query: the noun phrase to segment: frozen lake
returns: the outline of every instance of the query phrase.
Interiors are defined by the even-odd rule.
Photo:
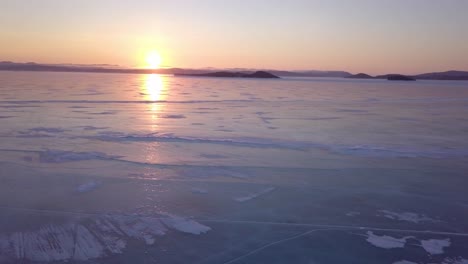
[[[0,72],[0,263],[241,263],[378,263],[401,264],[425,263],[468,264],[468,81],[447,81],[392,82],[384,80],[362,80],[317,78],[266,80],[111,74],[68,73]]]

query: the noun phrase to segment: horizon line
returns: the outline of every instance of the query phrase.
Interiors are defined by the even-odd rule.
[[[308,69],[289,69],[267,68],[234,67],[216,67],[212,66],[196,67],[186,67],[163,65],[157,68],[149,68],[134,66],[125,66],[117,64],[103,63],[45,63],[32,61],[22,62],[6,60],[0,60],[0,64],[18,64],[29,65],[66,67],[87,68],[109,69],[132,70],[152,71],[176,69],[187,70],[227,70],[250,71],[281,71],[295,73],[318,72],[337,72],[348,73],[352,75],[366,73],[365,71],[356,71],[356,72],[345,70],[323,70],[307,68]],[[394,72],[379,74],[368,74],[376,76],[391,74],[400,74],[410,76],[429,73],[459,71],[464,72],[468,72],[468,70],[460,69],[446,69],[444,70],[434,70],[426,72],[410,73]]]

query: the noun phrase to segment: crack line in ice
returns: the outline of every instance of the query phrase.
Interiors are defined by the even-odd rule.
[[[224,263],[224,264],[228,264],[233,263],[252,255],[261,251],[269,247],[288,241],[305,236],[317,231],[328,231],[333,229],[313,229],[315,230],[310,230],[300,234],[290,237],[273,242],[270,243],[251,251],[243,255],[229,261],[225,262]]]
[[[270,187],[266,188],[254,193],[251,193],[246,196],[234,198],[235,201],[240,202],[245,202],[259,197],[270,192],[274,191],[275,189],[275,187]]]
[[[270,225],[289,226],[319,228],[326,228],[344,230],[364,230],[381,231],[403,233],[425,234],[442,235],[453,236],[468,237],[468,233],[444,232],[446,231],[428,230],[404,229],[385,228],[368,226],[339,225],[316,224],[300,223],[275,222],[265,221],[234,220],[220,219],[213,219],[191,218],[191,220],[202,223],[217,223],[240,224],[247,224]],[[68,214],[80,216],[105,216],[109,214],[90,213],[67,211],[45,210],[33,209],[16,207],[12,207],[0,206],[0,209],[15,210],[30,212],[46,213],[63,214]],[[167,217],[149,217],[155,219],[167,219]]]

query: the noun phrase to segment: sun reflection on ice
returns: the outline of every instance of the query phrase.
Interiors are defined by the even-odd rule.
[[[144,85],[144,92],[146,95],[146,100],[148,101],[152,101],[150,110],[154,113],[157,113],[160,109],[161,103],[159,102],[163,100],[164,83],[163,79],[160,75],[156,74],[149,74],[145,76]]]
[[[152,133],[156,133],[159,132],[158,125],[159,116],[163,110],[164,105],[162,102],[166,97],[165,77],[157,74],[148,74],[143,77],[141,89],[141,94],[145,96],[142,99],[148,102],[147,104],[148,108],[145,115],[147,121],[145,122]],[[145,147],[144,155],[147,162],[156,162],[158,159],[158,152],[154,150],[157,148],[157,143],[147,143]]]
[[[148,74],[143,77],[143,83],[141,88],[141,92],[144,96],[143,100],[147,101],[148,111],[146,115],[148,118],[148,125],[153,132],[157,132],[158,122],[159,116],[164,106],[165,105],[161,102],[164,101],[166,96],[166,90],[164,77],[160,75],[156,74]]]

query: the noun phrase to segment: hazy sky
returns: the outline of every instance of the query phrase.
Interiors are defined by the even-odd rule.
[[[105,63],[129,66],[141,66],[146,53],[155,49],[161,54],[165,65],[183,67],[254,67],[258,68],[344,70],[355,72],[382,73],[394,72],[413,73],[454,69],[468,70],[468,0],[254,0],[112,0],[0,0],[0,60],[31,61],[46,63]]]

